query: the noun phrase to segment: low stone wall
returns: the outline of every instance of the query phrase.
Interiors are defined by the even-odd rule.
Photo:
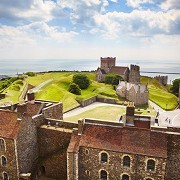
[[[112,104],[116,104],[116,100],[114,99],[105,98],[97,97],[96,100],[98,102],[107,103]]]
[[[62,120],[53,119],[49,118],[46,118],[45,120],[45,124],[49,125],[48,124],[48,122],[49,122],[51,126],[55,126],[62,127],[69,129],[78,128],[78,124],[77,123],[69,122],[66,121],[66,122]]]
[[[94,97],[84,100],[77,100],[80,104],[82,107],[88,106],[89,105],[95,102],[96,102],[96,98],[97,98],[95,95]]]

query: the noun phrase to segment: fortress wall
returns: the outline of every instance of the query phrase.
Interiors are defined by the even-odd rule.
[[[72,132],[73,131],[67,131],[66,129],[50,127],[46,128],[40,128],[38,129],[38,133],[39,151],[39,155],[41,158],[41,162],[39,162],[39,168],[43,166],[45,169],[45,175],[52,178],[57,179],[61,179],[66,180],[67,178],[67,150],[70,140]]]

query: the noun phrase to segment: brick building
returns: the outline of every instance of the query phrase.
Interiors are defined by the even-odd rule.
[[[34,180],[43,175],[54,179],[73,180],[90,180],[94,179],[105,180],[112,180],[116,179],[131,180],[137,179],[138,180],[158,180],[162,179],[169,180],[176,180],[180,179],[180,128],[160,128],[152,126],[151,117],[139,116],[135,115],[133,103],[128,105],[126,114],[121,117],[119,122],[112,122],[84,119],[86,120],[79,120],[78,124],[63,121],[63,114],[62,103],[39,102],[33,101],[20,105],[14,111],[6,110],[0,110],[0,179],[7,180],[30,179]]]

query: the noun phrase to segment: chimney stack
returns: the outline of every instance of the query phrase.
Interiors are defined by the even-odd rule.
[[[28,91],[27,96],[28,103],[29,102],[34,103],[35,99],[35,95],[33,91],[32,90]]]
[[[27,112],[27,107],[26,103],[22,103],[24,104],[18,104],[17,107],[18,118],[20,118],[21,119],[23,115]]]
[[[134,125],[134,117],[135,109],[134,102],[129,102],[126,109],[126,124],[129,125]]]

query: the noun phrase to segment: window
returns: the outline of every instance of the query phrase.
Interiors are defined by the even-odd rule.
[[[89,154],[89,150],[87,148],[85,151],[86,156],[87,155]]]
[[[150,171],[154,171],[155,169],[155,161],[153,160],[148,160],[147,163],[147,170]]]
[[[5,144],[3,139],[0,139],[0,150],[4,150],[5,148]]]
[[[2,156],[1,158],[1,162],[2,166],[6,166],[7,161],[5,156]]]
[[[5,171],[3,174],[3,180],[8,180],[8,175]]]
[[[101,153],[101,163],[107,163],[108,161],[108,157],[107,153],[103,153],[105,152]]]
[[[126,167],[130,167],[130,157],[128,156],[124,156],[123,159],[123,166]]]
[[[101,180],[107,180],[107,172],[105,170],[101,170],[100,175]]]
[[[153,180],[150,178],[146,178],[146,180]]]
[[[126,174],[125,173],[122,177],[122,180],[129,180],[129,176]]]

